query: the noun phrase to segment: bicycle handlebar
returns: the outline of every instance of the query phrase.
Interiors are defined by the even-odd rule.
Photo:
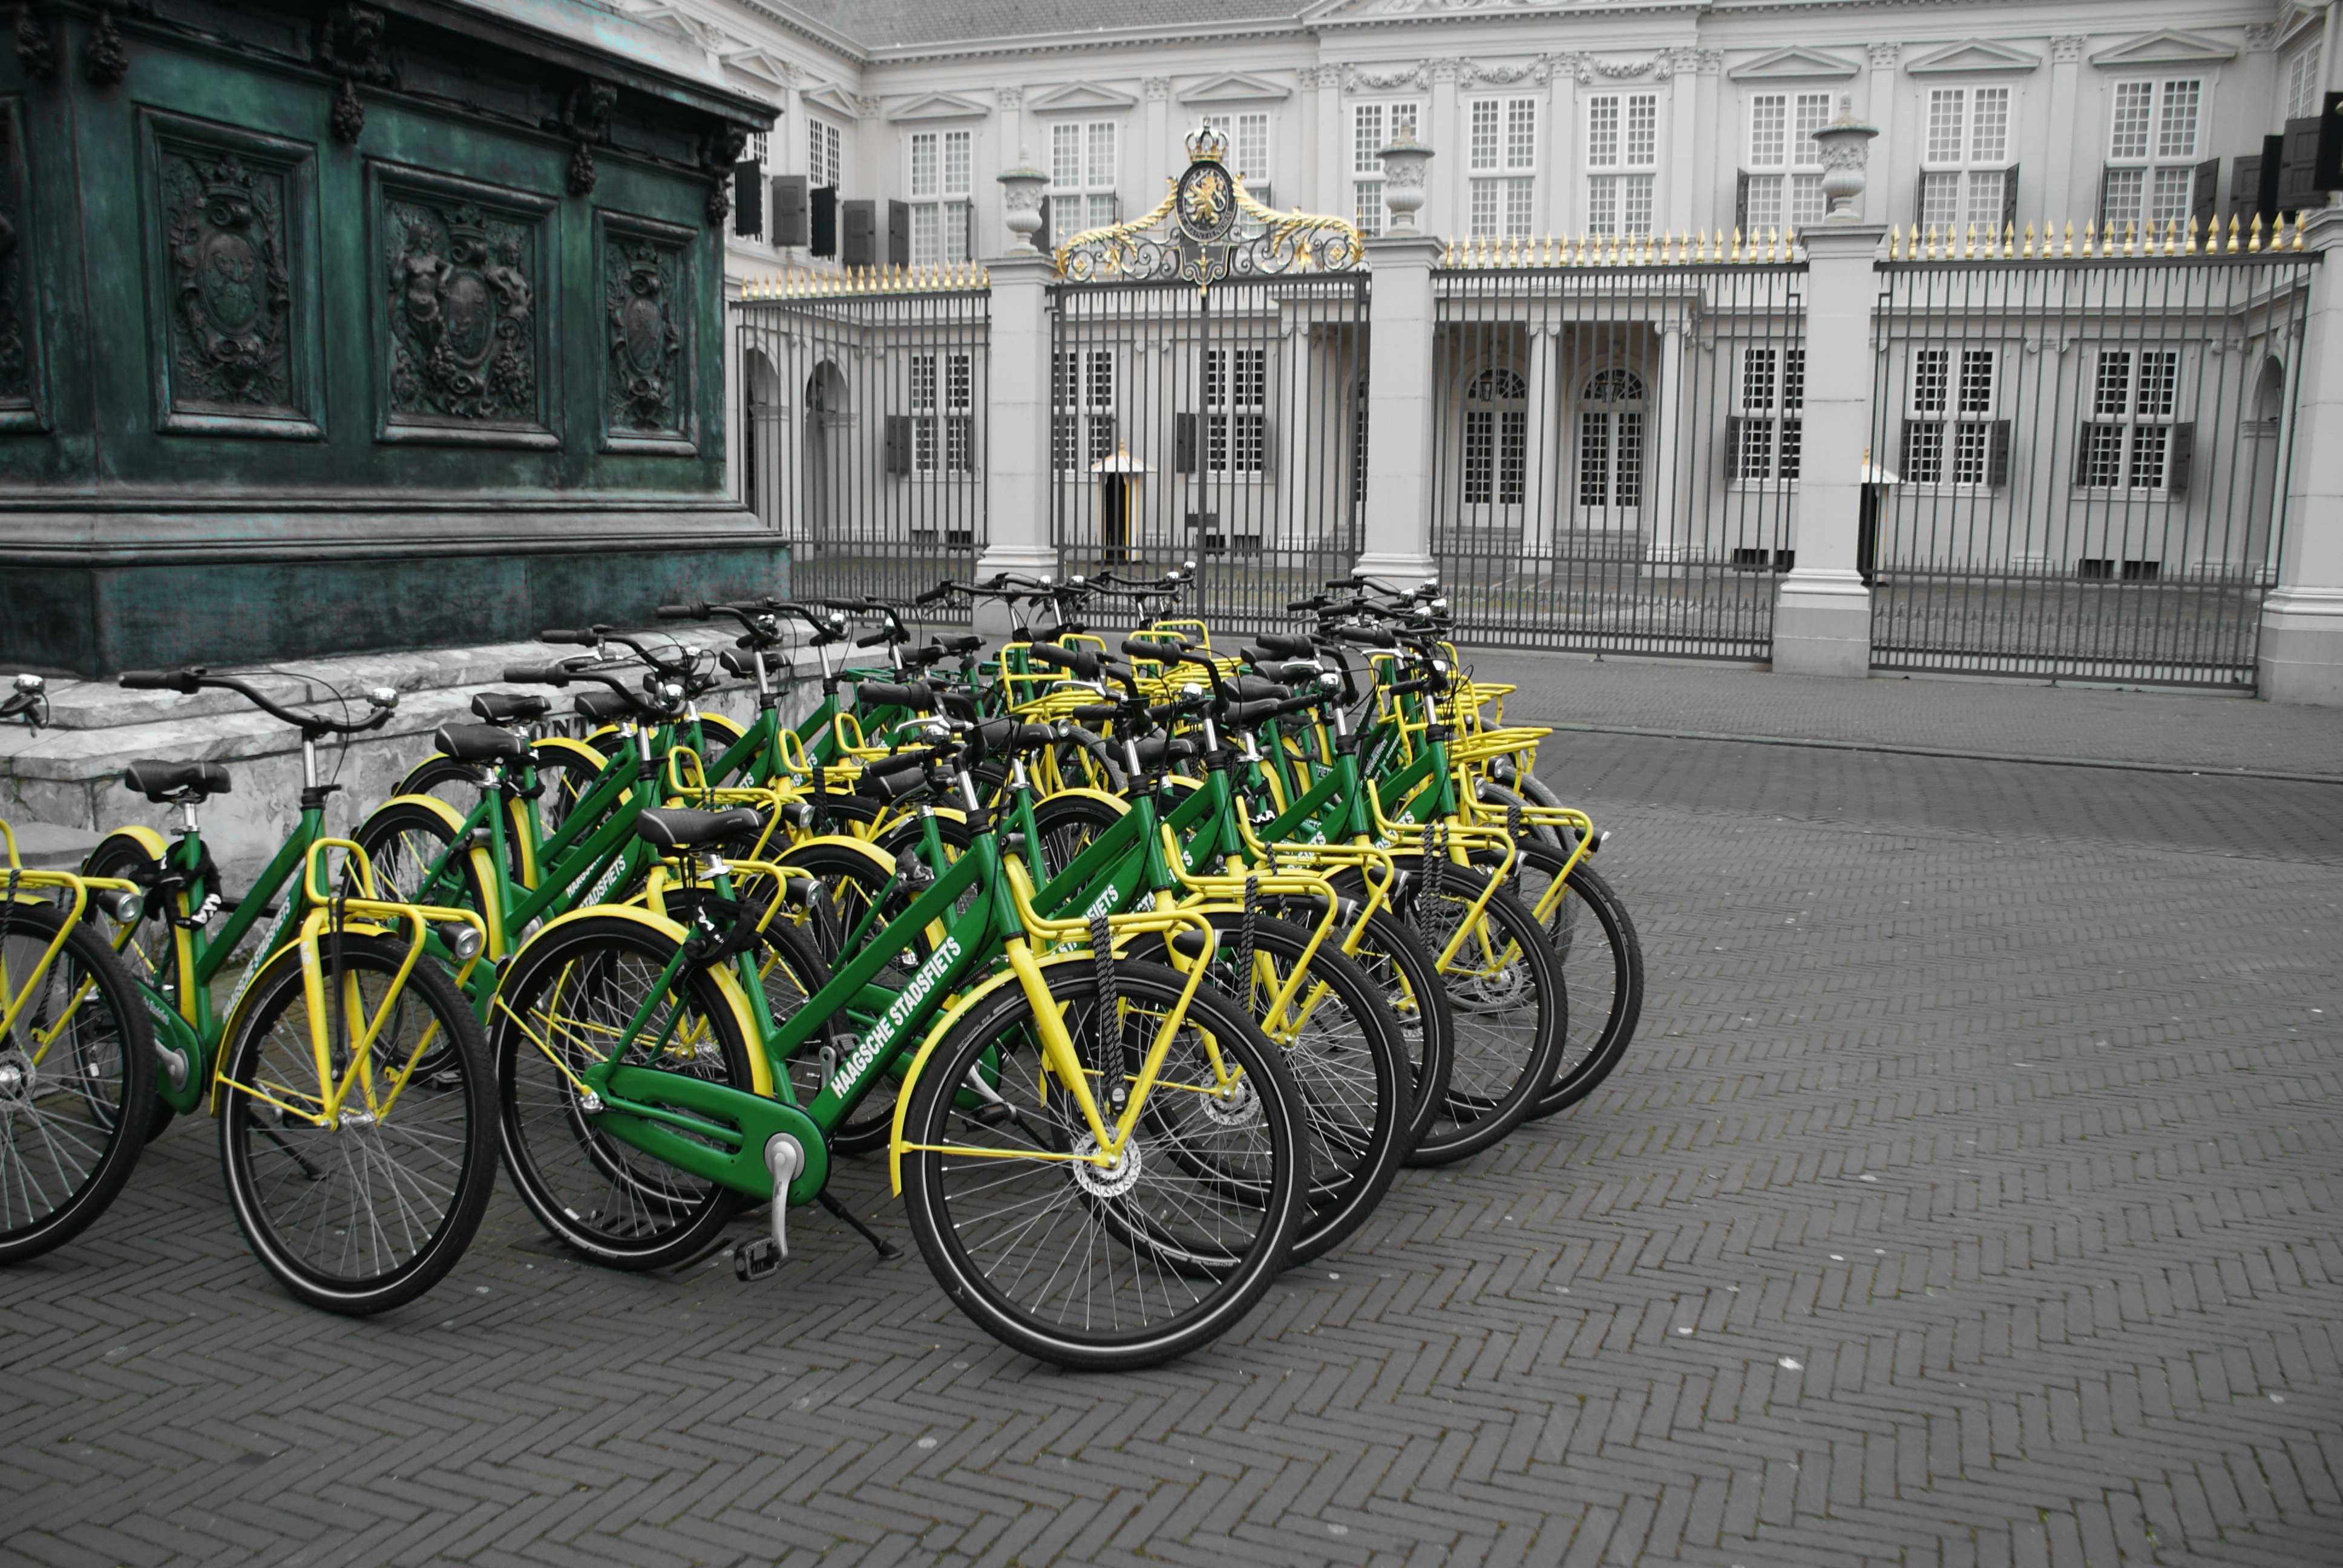
[[[188,666],[176,669],[124,671],[117,683],[126,689],[161,689],[190,694],[206,688],[234,691],[263,711],[311,737],[331,734],[355,735],[373,731],[387,723],[397,706],[397,692],[388,688],[375,688],[367,693],[367,701],[377,710],[368,719],[354,721],[327,719],[317,714],[305,714],[284,706],[239,678],[210,674],[205,666]]]

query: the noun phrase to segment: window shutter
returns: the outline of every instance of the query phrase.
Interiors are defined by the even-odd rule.
[[[863,198],[841,202],[842,227],[840,259],[842,266],[852,268],[870,268],[878,264],[877,211],[875,200]]]
[[[890,475],[909,475],[911,470],[910,456],[911,445],[910,416],[900,414],[886,415],[884,428],[884,453],[885,471]]]
[[[1725,458],[1728,480],[1738,479],[1743,476],[1744,416],[1728,416],[1726,425]]]
[[[1735,200],[1734,226],[1736,230],[1746,232],[1748,225],[1748,202],[1751,176],[1747,170],[1740,170],[1736,172]]]
[[[2192,186],[2191,213],[2192,222],[2208,231],[2217,222],[2220,160],[2216,157],[2202,161],[2195,168]]]
[[[1174,470],[1179,473],[1187,474],[1195,472],[1197,460],[1197,416],[1192,413],[1179,413],[1176,417]]]
[[[735,163],[732,171],[733,233],[743,237],[760,237],[764,232],[761,164],[759,160],[746,159]]]
[[[960,254],[963,258],[972,260],[975,256],[975,246],[973,229],[974,201],[970,200],[960,204],[962,234]]]
[[[1915,188],[1915,206],[1913,213],[1913,222],[1915,226],[1926,227],[1929,181],[1932,176],[1924,170],[1917,177]]]
[[[891,266],[901,267],[910,266],[910,204],[902,199],[890,199],[887,205],[886,264]]]
[[[2109,180],[2110,168],[2103,164],[2102,176],[2096,209],[2097,226],[2103,230],[2107,222],[2107,206]]]
[[[2318,141],[2314,184],[2322,191],[2343,190],[2343,91],[2328,91],[2324,95],[2322,111],[2318,118],[2322,127]]]
[[[2318,147],[2320,127],[2318,117],[2305,116],[2288,120],[2281,136],[2281,150],[2275,206],[2278,212],[2300,212],[2322,205],[2317,183]]]
[[[2256,210],[2268,223],[2278,213],[2283,155],[2284,138],[2281,134],[2263,136]]]
[[[2078,427],[2071,485],[2077,489],[2090,487],[2090,467],[2089,459],[2095,430],[2097,427],[2094,422],[2084,421]]]
[[[771,218],[769,239],[777,247],[801,246],[809,245],[809,176],[802,175],[775,176],[770,182]]]
[[[2194,422],[2184,421],[2171,425],[2167,453],[2167,492],[2175,498],[2186,497],[2189,487],[2193,455]]]
[[[2005,487],[2008,484],[2009,475],[2012,421],[2004,419],[1995,421],[1990,429],[1987,468],[1987,484],[1994,488]]]
[[[2019,166],[2012,163],[2004,173],[2004,205],[2002,217],[2002,232],[2006,235],[2016,228],[2018,206],[2017,194],[2019,180]]]
[[[809,194],[809,251],[811,257],[834,258],[839,252],[839,219],[836,186],[813,187]]]
[[[2253,214],[2255,202],[2259,186],[2261,160],[2258,155],[2235,157],[2231,164],[2231,182],[2227,217],[2242,224],[2249,220]]]
[[[957,471],[972,472],[975,468],[975,423],[973,415],[960,414],[947,416],[948,430],[947,451],[952,450],[952,441],[958,441],[960,459],[952,465]]]

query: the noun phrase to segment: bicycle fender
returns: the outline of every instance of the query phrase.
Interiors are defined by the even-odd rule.
[[[1034,803],[1037,809],[1048,801],[1071,798],[1085,798],[1105,803],[1119,814],[1127,814],[1131,808],[1129,799],[1111,792],[1086,786],[1078,786],[1061,789],[1036,799]]]
[[[419,761],[404,774],[399,780],[395,793],[399,796],[406,796],[417,792],[412,789],[413,780],[425,769],[434,764],[447,760],[444,753],[434,751]]]
[[[533,947],[567,924],[595,918],[617,918],[635,921],[679,944],[689,938],[690,931],[681,924],[635,905],[596,905],[570,910],[544,924],[526,940],[505,963],[505,973],[511,973]],[[754,1024],[753,1014],[737,980],[728,967],[719,965],[708,970],[749,1043],[753,1091],[761,1097],[775,1098],[770,1065]]]
[[[396,805],[417,807],[438,818],[453,838],[463,834],[465,817],[446,801],[431,795],[397,795],[383,802],[367,820]],[[474,844],[466,852],[486,899],[492,902],[499,899],[499,878],[493,874],[497,870],[485,846]],[[492,936],[501,925],[500,910],[484,909],[481,912]],[[492,945],[484,955],[492,961],[501,957]]]
[[[899,1087],[890,1137],[889,1171],[893,1195],[901,1197],[900,1160],[903,1148],[904,1122],[915,1087],[930,1056],[963,1016],[980,1001],[1006,985],[1019,983],[1015,970],[1004,968],[960,997],[941,1013],[914,1055]],[[1063,965],[1078,963],[1087,967],[1091,961],[1087,954],[1071,954],[1039,960],[1042,971]]]
[[[141,824],[134,824],[112,829],[106,834],[83,862],[83,874],[87,875],[86,868],[90,860],[111,840],[126,838],[135,840],[145,853],[159,865],[166,859],[168,846],[162,834],[151,827]]]
[[[609,760],[607,755],[592,747],[564,736],[548,736],[538,739],[531,743],[533,752],[540,757],[549,752],[564,753],[598,770]]]
[[[869,840],[846,835],[821,835],[799,840],[780,854],[773,858],[771,863],[787,868],[791,866],[792,857],[813,847],[842,848],[869,862],[873,870],[890,878],[896,874],[897,858],[880,849]]]

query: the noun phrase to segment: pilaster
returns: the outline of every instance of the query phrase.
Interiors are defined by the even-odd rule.
[[[2313,215],[2307,226],[2306,246],[2326,252],[2323,263],[2312,270],[2311,296],[2300,347],[2289,475],[2278,584],[2264,602],[2258,663],[2259,693],[2270,701],[2343,707],[2343,279],[2336,266],[2343,258],[2343,207],[2328,206]]]
[[[1003,571],[1039,576],[1055,573],[1058,559],[1050,535],[1050,329],[1048,288],[1055,275],[1051,258],[1028,246],[986,263],[990,277],[989,417],[980,422],[985,432],[989,534],[976,569],[980,578]],[[982,601],[977,607],[977,629],[996,634],[1009,630],[1006,612]]]
[[[1374,322],[1369,346],[1369,447],[1363,549],[1356,567],[1360,572],[1406,585],[1437,576],[1431,552],[1435,419],[1433,359],[1435,325],[1433,275],[1444,248],[1440,239],[1406,232],[1367,240],[1367,263],[1373,270]]]

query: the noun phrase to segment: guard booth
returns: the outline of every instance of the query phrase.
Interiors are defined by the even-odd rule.
[[[1115,455],[1091,463],[1090,472],[1098,477],[1101,558],[1109,566],[1126,564],[1131,558],[1133,527],[1140,523],[1144,497],[1142,477],[1153,471],[1150,464],[1131,456],[1126,446],[1119,444]]]

